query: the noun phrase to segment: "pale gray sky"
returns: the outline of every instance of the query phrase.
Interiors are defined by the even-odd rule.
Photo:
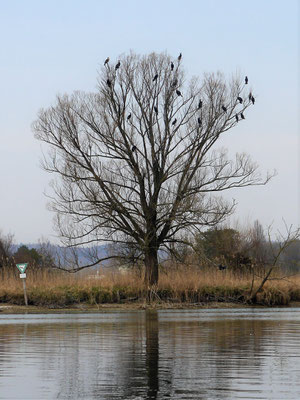
[[[0,1],[0,40],[1,44],[0,65],[1,78],[0,115],[1,144],[0,149],[1,205],[0,229],[4,233],[14,233],[16,242],[34,242],[43,236],[53,241],[52,215],[46,208],[47,200],[43,193],[47,188],[50,177],[39,168],[40,144],[33,137],[31,125],[40,107],[47,107],[53,104],[57,93],[70,93],[75,90],[94,91],[96,86],[97,70],[107,56],[117,60],[118,55],[133,50],[137,53],[143,53],[166,51],[173,56],[183,53],[183,64],[189,74],[201,76],[205,71],[221,71],[228,75],[237,71],[248,76],[257,99],[255,106],[251,108],[246,120],[230,133],[222,143],[231,153],[245,151],[260,165],[262,171],[277,169],[278,175],[266,186],[239,190],[228,193],[225,197],[237,199],[239,204],[234,218],[249,222],[259,219],[264,226],[274,221],[274,227],[282,227],[282,217],[289,224],[300,225],[299,204],[299,55],[299,13],[297,1],[259,0],[244,2],[237,0],[221,1],[189,0],[185,1],[171,0],[144,2],[133,0],[122,1],[74,0],[30,0]]]

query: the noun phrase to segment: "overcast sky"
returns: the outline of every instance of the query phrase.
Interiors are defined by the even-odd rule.
[[[1,207],[0,229],[3,234],[11,233],[15,235],[15,241],[24,243],[35,242],[42,237],[56,241],[52,223],[53,215],[47,209],[47,200],[44,195],[51,177],[39,167],[41,144],[34,139],[31,127],[39,109],[54,104],[56,94],[69,93],[75,90],[95,91],[97,70],[108,55],[115,61],[120,53],[128,53],[131,49],[140,54],[165,51],[175,57],[182,51],[183,58],[182,62],[188,74],[201,76],[204,72],[221,71],[229,76],[237,71],[248,76],[257,101],[247,114],[247,119],[230,132],[222,143],[232,153],[246,151],[261,167],[262,172],[276,169],[278,174],[267,186],[235,190],[226,194],[226,198],[235,198],[239,203],[234,218],[243,223],[252,223],[256,218],[265,226],[273,222],[275,227],[282,227],[282,217],[289,224],[300,225],[299,200],[299,73],[299,13],[297,0],[254,0],[247,2],[236,0],[185,0],[144,1],[136,0],[84,0],[6,1],[0,0],[0,69],[1,73],[0,120],[1,143],[0,147]]]

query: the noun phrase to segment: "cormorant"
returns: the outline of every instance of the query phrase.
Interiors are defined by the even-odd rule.
[[[201,118],[199,116],[198,119],[198,123],[200,127],[202,124]]]
[[[180,53],[178,57],[178,61],[181,61],[182,55],[182,53]]]
[[[239,96],[238,98],[237,96],[237,99],[240,103],[241,105],[243,103],[243,99]]]
[[[158,74],[156,74],[153,79],[153,81],[156,81],[158,77]]]
[[[171,71],[175,70],[174,69],[174,64],[175,63],[171,62]]]
[[[111,87],[111,83],[110,79],[109,80],[108,78],[106,82],[109,87]]]
[[[245,84],[248,84],[248,78],[249,77],[245,76]]]
[[[239,121],[238,114],[235,114],[236,121],[238,122]]]
[[[225,112],[227,112],[227,108],[223,105],[222,106],[222,110]]]
[[[241,113],[241,118],[244,119],[245,119],[245,117],[243,113]]]
[[[131,112],[127,117],[127,121],[129,121],[131,118]]]
[[[119,60],[115,67],[115,71],[116,70],[120,67],[120,60]]]
[[[104,63],[105,66],[109,61],[111,59],[108,57],[107,57]]]
[[[134,145],[131,150],[133,151],[131,152],[133,152],[138,148]]]
[[[177,78],[176,80],[175,78],[174,81],[172,83],[172,87],[175,88],[177,86],[178,82]]]
[[[172,123],[173,127],[176,123],[177,121],[177,119],[175,118]]]
[[[254,106],[255,100],[255,99],[252,95],[251,100]]]
[[[182,93],[178,90],[176,90],[176,94],[179,96],[182,96]]]
[[[158,113],[158,109],[155,105],[154,107],[154,110],[157,115]]]
[[[202,100],[199,100],[198,107],[198,109],[201,109],[203,104]]]

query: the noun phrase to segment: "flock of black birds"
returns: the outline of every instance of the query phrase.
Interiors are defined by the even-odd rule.
[[[238,122],[239,121],[239,117],[238,114],[235,114],[236,121]],[[241,119],[245,119],[245,117],[243,113],[241,111],[240,117],[241,115]]]
[[[251,92],[250,92],[248,97],[250,102],[254,105],[255,99]],[[175,89],[178,84],[178,80],[175,78],[170,86]],[[159,77],[159,73],[156,73],[151,81],[156,82]],[[179,89],[176,89],[176,93],[178,97],[184,97]],[[200,98],[198,105],[198,110],[202,109],[203,103]],[[112,81],[108,78],[106,81],[108,87],[112,87]],[[116,72],[120,67],[121,63],[119,59],[115,67]],[[104,67],[110,62],[110,57],[107,57],[104,62]],[[243,104],[243,98],[238,95],[237,100],[241,104]],[[157,116],[158,114],[158,107],[154,105],[153,109]],[[222,108],[223,112],[227,113],[227,108],[223,103]],[[199,127],[202,125],[202,121],[200,117],[197,119]],[[178,62],[180,62],[182,58],[182,54],[181,52],[177,58]],[[172,72],[175,66],[173,60],[170,65]],[[240,118],[243,120],[246,119],[242,111],[240,114]],[[172,126],[176,126],[177,121],[176,117],[172,122]],[[249,81],[248,76],[245,76],[245,84],[247,85]],[[239,114],[235,114],[236,123],[239,121]],[[131,112],[127,117],[127,121],[131,121]],[[136,146],[133,146],[132,151],[136,151]]]

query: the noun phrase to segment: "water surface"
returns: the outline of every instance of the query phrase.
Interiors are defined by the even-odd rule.
[[[115,312],[100,314],[0,315],[0,399],[218,399],[300,399],[300,309],[281,309],[190,310]]]

